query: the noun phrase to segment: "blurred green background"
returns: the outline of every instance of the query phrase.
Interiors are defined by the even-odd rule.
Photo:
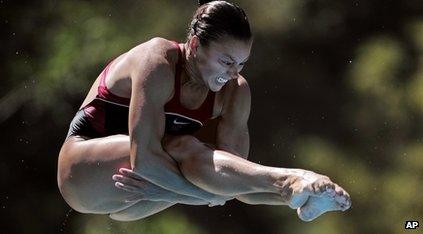
[[[352,197],[353,205],[349,211],[325,214],[311,223],[302,222],[296,216],[295,211],[283,206],[251,206],[233,200],[222,207],[188,206],[178,205],[146,219],[134,222],[116,222],[103,215],[88,215],[71,211],[60,195],[56,184],[57,156],[70,122],[92,83],[108,60],[153,37],[159,36],[184,42],[186,29],[196,5],[195,0],[151,0],[55,1],[51,0],[29,1],[0,0],[0,139],[0,215],[1,233],[80,233],[84,234],[109,233],[288,233],[403,233],[405,220],[418,220],[423,226],[423,48],[423,5],[421,0],[240,0],[235,2],[244,8],[250,20],[255,39],[251,58],[242,73],[248,79],[252,92],[252,111],[250,119],[251,149],[250,160],[267,165],[310,169],[327,175],[346,189]]]

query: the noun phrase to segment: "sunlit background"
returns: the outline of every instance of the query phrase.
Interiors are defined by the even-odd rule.
[[[110,233],[173,233],[178,234],[201,233],[403,233],[405,220],[418,220],[423,229],[423,57],[423,4],[420,0],[247,0],[234,2],[244,8],[250,20],[255,40],[251,57],[243,72],[250,85],[252,93],[252,111],[249,122],[251,139],[250,160],[266,165],[309,169],[327,175],[346,189],[352,197],[353,205],[349,211],[325,214],[311,223],[302,222],[296,216],[295,211],[283,206],[253,206],[234,201],[229,202],[223,207],[191,206],[177,205],[143,220],[132,222],[116,222],[103,215],[81,214],[71,210],[61,197],[56,184],[57,156],[70,122],[93,82],[108,61],[144,41],[157,36],[184,42],[186,29],[196,5],[194,0],[174,0],[32,1],[18,1],[0,0],[0,143],[0,233],[79,233],[83,234]]]

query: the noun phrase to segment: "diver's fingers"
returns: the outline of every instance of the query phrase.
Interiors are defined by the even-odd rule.
[[[112,176],[112,179],[117,182],[121,182],[122,184],[129,185],[135,187],[141,188],[142,187],[144,183],[143,182],[132,178],[124,175],[116,174]]]
[[[124,168],[120,168],[119,170],[120,174],[121,172],[122,174],[135,179],[140,180],[144,180],[139,174],[130,169]]]
[[[134,186],[129,185],[121,183],[122,182],[115,182],[115,187],[116,187],[123,190],[130,192],[139,192],[140,189]]]

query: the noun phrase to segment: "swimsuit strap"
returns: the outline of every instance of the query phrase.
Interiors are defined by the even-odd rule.
[[[104,69],[101,75],[100,82],[100,86],[106,87],[107,90],[106,82],[105,84],[105,79],[106,77],[111,64],[113,61],[114,60],[110,61]]]
[[[171,99],[175,99],[174,101],[180,105],[180,84],[182,68],[183,59],[182,57],[182,53],[178,42],[174,41],[172,41],[175,45],[178,51],[178,60],[176,64],[175,73],[175,81],[174,90],[175,90],[174,97]]]
[[[130,98],[122,97],[114,94],[107,88],[105,80],[107,76],[109,69],[113,60],[106,66],[106,67],[103,71],[100,78],[100,83],[98,87],[98,92],[97,97],[100,98],[104,99],[108,101],[115,102],[122,105],[126,105],[128,106],[130,102]]]

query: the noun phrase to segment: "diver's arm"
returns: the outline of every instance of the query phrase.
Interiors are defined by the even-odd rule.
[[[221,118],[218,124],[216,138],[216,145],[217,149],[226,151],[246,159],[248,158],[250,144],[249,140],[248,121],[250,112],[251,98],[250,90],[247,82],[241,75],[238,79],[227,84],[228,86],[225,94],[223,107],[222,109]]]
[[[171,95],[174,83],[174,75],[173,66],[171,62],[157,50],[142,53],[145,55],[141,59],[137,55],[136,68],[131,75],[132,83],[132,91],[129,112],[130,157],[133,171],[149,181],[168,190],[181,194],[202,199],[208,201],[212,201],[216,199],[216,195],[208,192],[194,185],[183,177],[176,163],[163,149],[161,143],[164,134],[165,126],[165,121],[164,106]]]
[[[222,113],[221,118],[218,124],[217,133],[217,138],[216,140],[218,149],[227,151],[233,154],[241,157],[247,159],[249,152],[249,133],[247,124],[250,112],[251,98],[250,90],[247,81],[241,76],[236,82],[232,83],[224,99],[224,106],[222,109]],[[287,205],[287,203],[279,193],[252,193],[250,194],[245,194],[236,196],[236,199],[247,204],[256,205],[256,204],[265,205]]]

